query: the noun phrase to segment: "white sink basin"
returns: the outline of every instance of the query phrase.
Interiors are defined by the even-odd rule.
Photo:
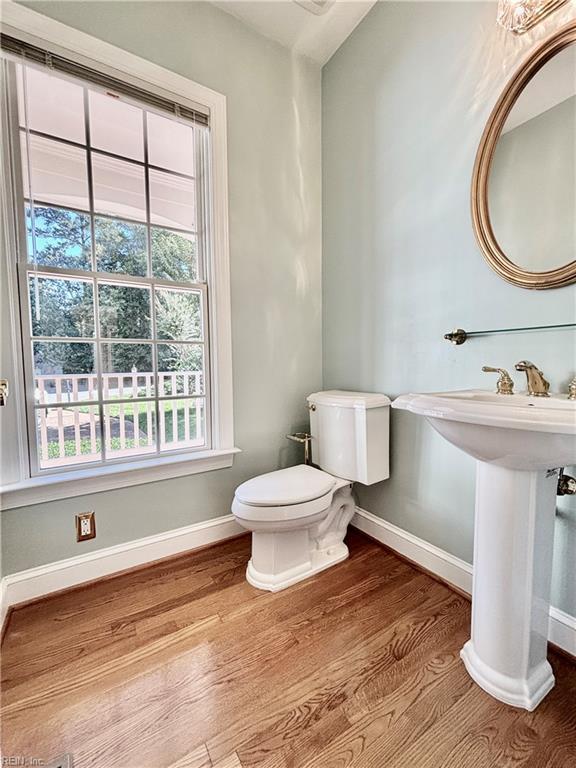
[[[548,637],[550,591],[558,468],[576,464],[576,403],[561,395],[552,395],[548,398],[530,397],[524,394],[504,395],[478,390],[402,395],[391,405],[425,417],[448,441],[477,459],[473,593],[471,638],[460,652],[469,673],[482,688],[500,701],[530,710],[534,709],[554,685],[554,675],[546,657]]]
[[[576,464],[576,401],[570,401],[566,395],[552,395],[548,398],[530,397],[525,394],[504,395],[478,390],[402,395],[394,401],[393,407],[410,411],[426,417],[438,432],[450,442],[478,460],[502,467],[526,470],[543,470]]]

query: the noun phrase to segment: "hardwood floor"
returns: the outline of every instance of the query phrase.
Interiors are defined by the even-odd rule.
[[[2,649],[2,756],[26,756],[49,761],[70,752],[77,768],[439,768],[576,768],[576,666],[558,655],[550,655],[558,685],[535,712],[529,713],[499,704],[471,682],[458,656],[469,631],[469,602],[355,531],[349,535],[351,559],[312,579],[276,595],[255,591],[243,578],[251,542],[247,536],[14,610]]]

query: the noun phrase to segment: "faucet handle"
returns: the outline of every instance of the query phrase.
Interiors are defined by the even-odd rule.
[[[497,386],[496,390],[498,394],[512,395],[513,391],[514,383],[508,371],[502,368],[483,366],[481,371],[486,372],[499,373],[500,375],[497,382]]]

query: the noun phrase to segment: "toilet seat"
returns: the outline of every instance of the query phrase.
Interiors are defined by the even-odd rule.
[[[329,474],[308,465],[299,465],[259,476],[247,481],[237,488],[232,507],[233,514],[241,520],[253,523],[268,523],[279,524],[306,519],[307,523],[314,522],[331,504],[334,491],[338,484],[337,479]]]
[[[239,520],[255,523],[279,523],[283,521],[301,521],[305,518],[315,518],[319,515],[321,516],[330,505],[333,497],[333,490],[316,499],[298,504],[268,506],[245,504],[235,497],[232,506],[232,512]]]
[[[298,505],[318,499],[329,494],[334,488],[336,484],[336,478],[329,474],[311,466],[303,464],[264,474],[253,478],[243,483],[236,489],[235,499],[246,505],[261,507],[274,507],[294,505]]]

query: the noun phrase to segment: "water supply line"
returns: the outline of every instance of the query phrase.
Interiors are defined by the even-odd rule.
[[[287,438],[295,442],[304,444],[304,464],[311,465],[311,457],[310,444],[312,439],[312,435],[308,433],[302,432],[297,432],[297,433],[286,435]]]

